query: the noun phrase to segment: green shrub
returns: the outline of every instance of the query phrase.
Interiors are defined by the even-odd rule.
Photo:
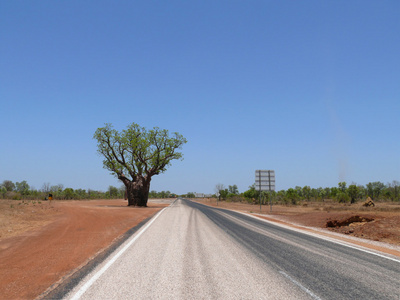
[[[339,203],[345,203],[350,202],[350,198],[349,195],[343,192],[339,192],[336,197],[336,198]]]

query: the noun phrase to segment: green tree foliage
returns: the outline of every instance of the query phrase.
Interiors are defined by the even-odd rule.
[[[388,184],[387,187],[387,188],[389,192],[389,196],[388,198],[392,201],[400,201],[400,182],[396,181],[392,181],[394,182]]]
[[[302,194],[303,196],[307,201],[310,200],[311,196],[311,190],[310,186],[304,186],[302,189]]]
[[[381,194],[381,193],[385,187],[385,183],[384,185],[383,183],[378,181],[379,182],[371,182],[366,185],[367,193],[367,195],[373,199],[373,200],[377,200]]]
[[[347,188],[347,183],[345,182],[339,182],[338,185],[338,187],[341,193],[345,193]]]
[[[259,199],[259,191],[256,191],[255,186],[256,185],[253,185],[249,187],[249,190],[245,191],[243,194],[244,197],[250,202],[256,199]]]
[[[296,204],[297,202],[297,198],[298,200],[299,196],[296,190],[292,188],[289,188],[286,193],[286,197],[290,200],[292,204]]]
[[[337,201],[340,203],[344,203],[349,202],[350,198],[348,194],[345,193],[340,191],[336,196]]]
[[[355,203],[357,200],[359,196],[360,192],[359,188],[354,184],[351,184],[347,189],[347,193],[351,200],[351,204]]]
[[[230,195],[238,195],[239,193],[237,185],[229,185],[228,187],[228,191]]]
[[[116,198],[121,197],[120,192],[118,188],[113,186],[109,186],[108,191],[110,198]]]
[[[330,197],[335,198],[340,191],[337,187],[334,187],[330,188]]]
[[[0,193],[2,198],[5,198],[6,192],[7,194],[7,190],[4,186],[0,186]]]
[[[287,190],[281,190],[272,194],[267,194],[262,198],[267,200],[271,196],[274,201],[284,204],[297,204],[297,200],[309,200],[324,201],[327,199],[333,199],[342,203],[355,203],[360,199],[370,196],[372,199],[372,195],[376,199],[395,201],[400,201],[400,181],[394,181],[385,185],[380,182],[374,182],[370,183],[365,186],[353,184],[349,186],[344,182],[339,182],[337,187],[331,187],[333,188],[326,187],[324,188],[320,187],[316,189],[305,186],[302,188],[298,186],[294,188],[290,188]],[[258,204],[259,194],[255,189],[253,185],[241,195],[249,202]]]
[[[86,190],[82,189],[76,189],[75,192],[76,197],[79,199],[86,199],[87,197],[87,195]]]
[[[97,141],[98,153],[104,157],[103,166],[123,182],[127,189],[128,205],[143,206],[147,206],[151,178],[166,171],[172,160],[183,158],[183,154],[177,151],[187,142],[183,136],[176,132],[170,136],[168,130],[160,129],[156,127],[151,130],[147,130],[137,124],[133,123],[121,132],[114,130],[111,124],[105,124],[105,127],[99,128],[95,132],[94,137]]]
[[[4,180],[2,184],[0,185],[2,186],[7,190],[5,191],[9,191],[9,192],[14,190],[15,189],[15,185],[12,181],[8,180]]]
[[[70,200],[75,198],[76,196],[74,190],[71,188],[66,188],[63,192],[63,198],[67,200]]]
[[[16,182],[15,186],[17,187],[14,189],[22,195],[28,195],[29,193],[30,187],[28,183],[25,180],[21,182]]]
[[[222,199],[226,199],[228,198],[229,190],[227,189],[223,189],[225,190],[220,190],[220,198]]]
[[[161,198],[161,199],[166,198],[170,198],[172,197],[177,195],[175,194],[174,194],[169,191],[163,191],[159,192],[152,190],[149,194],[149,198]]]
[[[296,186],[295,189],[294,188],[296,194],[298,198],[303,198],[303,190],[300,186]]]

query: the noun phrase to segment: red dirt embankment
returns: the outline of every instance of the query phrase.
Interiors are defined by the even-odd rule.
[[[94,200],[90,201],[56,201],[52,203],[54,214],[48,216],[47,225],[9,237],[0,239],[0,299],[33,299],[43,293],[46,289],[78,267],[83,265],[97,253],[108,246],[118,237],[147,218],[153,215],[168,204],[155,204],[149,203],[149,207],[143,208],[127,207],[127,202],[123,200]],[[29,219],[27,212],[25,208],[25,216]],[[50,205],[48,202],[40,205]]]

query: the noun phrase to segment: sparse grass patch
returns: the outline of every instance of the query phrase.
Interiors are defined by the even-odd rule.
[[[48,223],[52,221],[52,216],[57,213],[57,209],[47,204],[43,204],[36,201],[30,201],[24,200],[16,202],[15,200],[0,200],[0,239],[14,236],[31,229],[33,229]]]

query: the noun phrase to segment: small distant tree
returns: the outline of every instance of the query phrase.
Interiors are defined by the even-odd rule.
[[[374,200],[378,200],[380,195],[381,195],[382,190],[385,188],[385,184],[382,184],[384,183],[377,181],[379,182],[371,182],[366,185],[367,193],[367,195],[373,199]]]
[[[304,198],[308,201],[310,200],[311,194],[311,190],[310,186],[304,186],[302,189],[302,193]]]
[[[183,136],[175,132],[170,136],[168,130],[163,130],[156,127],[151,130],[147,130],[137,124],[133,123],[128,126],[126,130],[119,132],[113,128],[111,124],[105,124],[105,127],[99,128],[96,131],[93,138],[97,140],[98,153],[104,157],[103,164],[104,168],[108,170],[124,183],[127,191],[128,205],[141,206],[147,206],[150,184],[152,177],[165,172],[173,159],[183,159],[182,153],[177,151],[187,142]]]
[[[110,198],[114,198],[118,197],[119,193],[119,192],[118,188],[113,186],[109,186],[108,191],[108,195],[109,193]]]
[[[87,197],[87,195],[86,190],[82,189],[76,189],[75,192],[76,197],[78,197],[78,199],[86,199]]]
[[[355,203],[356,202],[360,192],[358,187],[354,183],[347,188],[347,193],[349,196],[351,200],[351,204]]]
[[[287,204],[288,198],[286,196],[286,192],[285,190],[281,190],[276,193],[276,198],[277,200],[283,202],[281,203]]]
[[[326,190],[321,187],[320,186],[317,190],[317,196],[320,200],[324,201],[324,200],[327,195],[328,194]]]
[[[0,186],[0,193],[3,199],[4,197],[5,199],[6,192],[7,194],[7,190],[4,186]]]
[[[331,188],[330,189],[330,197],[331,197],[335,198],[340,191],[337,187],[333,187]]]
[[[64,185],[62,184],[57,184],[59,185],[54,185],[50,187],[50,191],[54,193],[61,193],[63,190],[64,189]]]
[[[297,198],[298,200],[299,196],[296,190],[292,188],[289,188],[286,193],[286,197],[289,198],[292,204],[296,204],[297,202]]]
[[[343,192],[339,192],[336,196],[337,201],[340,203],[344,203],[349,202],[350,198],[349,195]]]
[[[260,192],[255,190],[255,184],[251,185],[253,186],[249,186],[249,190],[245,191],[243,194],[243,195],[248,201],[249,202],[253,200],[254,199],[259,199]]]
[[[28,195],[29,193],[30,186],[25,180],[21,182],[16,182],[16,191],[20,193],[22,195]]]
[[[158,194],[157,191],[153,190],[149,192],[149,198],[154,198],[152,199],[157,198],[158,198]]]
[[[229,194],[236,195],[240,194],[239,193],[237,185],[229,185],[228,188]]]
[[[389,196],[389,198],[393,201],[400,201],[400,182],[398,181],[393,181],[393,182],[388,184]]]
[[[64,192],[63,190],[63,195],[64,199],[70,200],[75,198],[76,195],[75,194],[74,189],[70,188],[65,188]]]
[[[340,182],[338,183],[338,187],[340,191],[340,192],[345,193],[347,188],[347,183],[345,182]]]
[[[224,190],[220,190],[220,199],[225,199],[227,198],[229,193],[228,189],[222,189]]]
[[[295,193],[296,193],[298,198],[302,198],[303,196],[303,189],[299,186],[295,186],[294,191],[295,189]]]
[[[8,180],[4,180],[2,184],[2,185],[6,190],[6,191],[10,192],[14,190],[15,189],[15,185],[12,181]]]

